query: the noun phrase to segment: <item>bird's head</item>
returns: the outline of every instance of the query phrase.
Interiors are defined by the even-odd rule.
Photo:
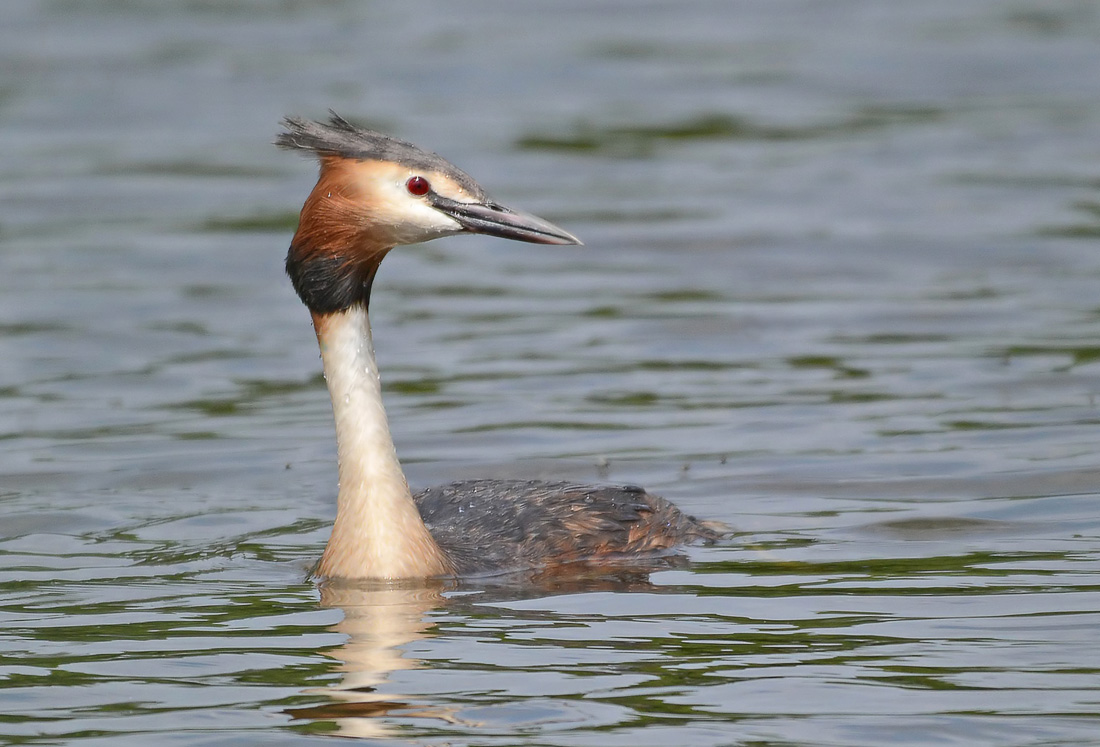
[[[302,301],[315,313],[326,313],[369,301],[370,286],[380,261],[391,248],[464,232],[479,233],[532,243],[566,245],[582,244],[575,236],[540,218],[504,206],[490,199],[473,179],[441,157],[399,139],[359,128],[334,114],[327,124],[289,117],[284,122],[286,130],[275,139],[278,146],[316,155],[320,161],[320,178],[304,205],[287,260],[287,270]]]

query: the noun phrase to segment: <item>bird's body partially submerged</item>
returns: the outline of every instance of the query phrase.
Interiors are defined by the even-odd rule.
[[[321,165],[319,181],[306,201],[287,259],[287,271],[299,296],[312,313],[335,417],[339,460],[338,515],[317,572],[324,577],[393,579],[480,575],[571,563],[620,563],[632,557],[653,557],[687,541],[717,539],[718,531],[685,515],[668,502],[637,488],[487,480],[453,483],[412,496],[397,458],[384,411],[368,316],[371,286],[381,260],[392,247],[463,232],[475,232],[541,244],[581,244],[577,238],[548,222],[494,203],[472,179],[440,157],[388,136],[360,129],[334,115],[328,124],[288,118],[276,144],[318,155]]]
[[[686,542],[716,540],[718,532],[679,511],[672,503],[635,486],[598,486],[560,482],[505,480],[470,480],[431,488],[414,496],[421,515],[457,576],[474,576],[497,573],[502,570],[540,568],[549,564],[620,563],[657,558]]]

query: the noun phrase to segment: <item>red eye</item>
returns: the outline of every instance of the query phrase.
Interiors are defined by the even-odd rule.
[[[406,183],[406,187],[409,193],[416,196],[422,196],[426,194],[431,190],[431,186],[427,179],[421,176],[413,176],[408,179]]]

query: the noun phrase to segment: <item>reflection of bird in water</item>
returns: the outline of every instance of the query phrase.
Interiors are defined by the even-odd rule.
[[[538,482],[481,480],[453,483],[412,496],[397,458],[384,411],[368,316],[371,286],[382,258],[394,247],[467,231],[540,244],[581,244],[575,236],[543,220],[496,203],[470,177],[440,157],[401,140],[358,128],[334,114],[328,124],[288,118],[276,144],[314,154],[320,159],[320,178],[304,205],[285,265],[295,288],[312,315],[335,415],[339,462],[339,490],[336,522],[317,571],[323,577],[391,579],[478,575],[580,562],[623,562],[632,557],[652,557],[685,542],[716,539],[721,532],[682,513],[668,501],[637,488]]]
[[[332,580],[320,585],[320,605],[341,610],[344,618],[330,629],[347,637],[344,644],[322,652],[336,661],[342,676],[339,682],[303,691],[305,695],[326,697],[326,702],[291,707],[283,711],[295,720],[335,725],[336,735],[379,739],[400,737],[395,722],[411,720],[443,722],[465,729],[480,726],[459,703],[433,695],[395,692],[387,682],[395,672],[425,667],[454,668],[455,663],[437,653],[431,658],[419,659],[407,654],[408,645],[441,634],[434,628],[441,615],[430,615],[434,610],[446,610],[447,627],[479,630],[485,619],[518,622],[526,621],[525,612],[509,610],[508,603],[534,596],[604,592],[638,592],[661,593],[672,591],[669,587],[656,587],[648,581],[648,571],[668,564],[653,562],[649,568],[626,570],[588,567],[588,575],[582,573],[565,576],[534,574],[517,581],[509,577],[462,584],[464,594],[453,596],[446,594],[458,585],[454,580],[436,579],[418,584]]]
[[[341,735],[372,738],[392,738],[396,735],[388,719],[392,717],[429,718],[455,722],[454,709],[418,702],[408,696],[382,691],[380,687],[393,672],[419,667],[423,662],[405,657],[402,646],[432,635],[432,623],[425,619],[428,612],[445,604],[441,581],[429,587],[381,586],[348,586],[332,583],[321,586],[321,605],[342,610],[345,618],[332,629],[348,637],[345,643],[327,654],[339,661],[343,677],[338,685],[306,691],[330,697],[331,702],[288,709],[286,713],[297,720],[335,722]]]

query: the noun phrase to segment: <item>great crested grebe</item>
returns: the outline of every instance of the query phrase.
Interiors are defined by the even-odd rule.
[[[355,126],[333,113],[327,124],[288,117],[275,145],[316,155],[321,163],[318,182],[304,203],[285,265],[298,296],[311,312],[335,417],[339,476],[338,508],[334,526],[316,573],[322,577],[393,579],[483,575],[571,563],[620,563],[632,557],[654,557],[684,542],[717,540],[721,530],[686,515],[669,502],[635,487],[586,486],[562,482],[479,480],[457,482],[412,495],[397,457],[385,414],[368,316],[371,286],[383,257],[394,247],[469,231],[537,244],[579,245],[580,239],[545,221],[494,202],[470,177],[439,156],[401,140]]]

